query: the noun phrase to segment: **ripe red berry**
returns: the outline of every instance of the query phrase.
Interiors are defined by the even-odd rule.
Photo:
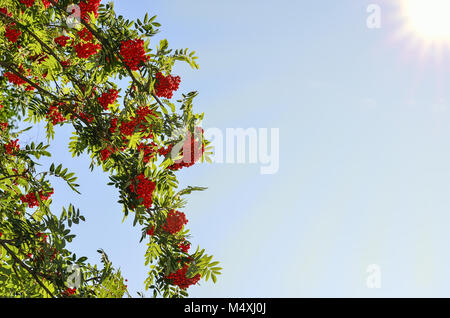
[[[47,9],[51,6],[54,5],[48,0],[42,0],[43,3],[46,9]],[[58,3],[58,0],[53,0],[53,2]]]
[[[148,229],[146,233],[147,233],[147,235],[153,236],[155,231],[154,227],[150,228],[152,229]]]
[[[20,148],[18,144],[18,139],[14,140],[12,140],[6,144],[4,145],[5,149],[6,152],[10,155],[14,155]]]
[[[189,250],[191,246],[189,242],[182,242],[184,243],[180,243],[178,246],[182,252],[187,253]]]
[[[123,41],[121,47],[120,53],[126,65],[133,71],[138,70],[142,62],[145,62],[149,59],[146,57],[146,53],[144,47],[144,41],[141,39],[136,39],[134,40]]]
[[[197,284],[197,282],[201,279],[201,275],[199,274],[195,275],[194,277],[190,278],[187,277],[188,266],[186,263],[182,268],[173,273],[169,274],[171,275],[166,276],[166,279],[170,280],[172,284],[178,286],[182,289],[186,289],[193,285]]]
[[[12,27],[13,24],[6,26],[5,37],[8,38],[9,41],[13,43],[16,43],[19,37],[22,33],[21,31],[16,29]]]
[[[10,16],[8,17],[12,17],[12,14],[9,12],[8,12],[7,8],[0,8],[0,12],[4,14]]]
[[[96,44],[92,43],[88,42],[90,43],[81,43],[77,44],[74,48],[79,58],[86,59],[98,53],[98,51],[102,48],[100,44]]]
[[[89,18],[89,14],[92,13],[94,14],[95,18],[97,18],[99,14],[98,15],[98,11],[100,4],[101,0],[87,0],[79,3],[79,5],[81,13],[81,17],[84,21],[88,22]]]
[[[58,107],[56,106],[50,106],[50,107],[46,116],[47,120],[49,120],[54,125],[58,125],[56,124],[62,123],[66,121],[66,119],[60,112]]]
[[[26,5],[27,8],[32,7],[35,1],[36,0],[20,0],[20,2],[25,5]]]
[[[115,103],[118,97],[119,92],[115,89],[110,89],[109,91],[105,93],[100,97],[99,96],[98,100],[100,104],[104,109],[104,110],[108,110],[109,106]]]
[[[173,210],[168,213],[166,220],[166,224],[162,227],[164,228],[162,229],[171,234],[174,234],[182,230],[183,226],[188,223],[188,221],[184,213],[177,211]]]
[[[20,86],[27,83],[27,81],[22,78],[14,73],[10,72],[5,72],[4,74],[8,79],[9,82],[14,84]],[[21,66],[19,66],[18,72],[22,74],[26,73],[25,72],[24,68]]]
[[[21,196],[20,200],[24,203],[27,203],[29,208],[31,208],[39,206],[39,202],[34,192],[30,192],[32,193],[28,193],[27,195]],[[38,193],[40,197],[41,201],[45,201],[49,199],[54,193],[54,191],[55,190],[51,189],[51,192],[45,193],[44,194],[42,190]]]
[[[62,47],[64,47],[68,44],[67,43],[71,38],[67,36],[61,36],[59,37],[58,37],[54,39],[55,43],[56,43]]]
[[[130,189],[130,191],[136,194],[139,199],[142,199],[142,203],[146,208],[150,208],[152,206],[153,202],[153,198],[152,196],[154,191],[156,187],[156,184],[152,181],[148,179],[143,175],[145,174],[142,174],[137,177],[137,187],[133,184],[131,184]]]

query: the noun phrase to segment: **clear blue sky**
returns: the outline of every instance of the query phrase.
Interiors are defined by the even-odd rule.
[[[449,296],[450,260],[448,249],[450,218],[450,124],[448,81],[449,53],[438,59],[432,50],[422,55],[413,38],[395,36],[401,26],[396,19],[395,1],[269,0],[190,1],[174,0],[115,0],[116,12],[130,18],[142,17],[147,12],[157,15],[162,27],[161,37],[167,37],[172,48],[193,48],[199,55],[200,70],[192,71],[182,64],[174,71],[183,78],[181,91],[199,90],[196,111],[207,113],[204,128],[280,128],[280,171],[274,175],[260,175],[258,165],[234,165],[218,164],[193,167],[179,174],[183,184],[209,186],[209,191],[192,195],[186,210],[194,243],[203,246],[223,264],[224,272],[217,284],[207,283],[189,289],[192,297],[300,297],[359,296],[363,297],[402,296]],[[63,163],[78,174],[83,194],[81,198],[60,186],[54,197],[55,208],[70,201],[82,209],[88,221],[75,229],[79,236],[72,245],[76,251],[98,262],[97,248],[105,249],[116,266],[122,269],[132,293],[142,290],[147,269],[144,264],[145,245],[138,246],[139,230],[131,228],[131,220],[122,224],[122,212],[115,189],[105,186],[108,177],[98,169],[90,173],[88,158],[73,160],[66,149],[70,131],[60,130],[52,148],[56,153],[52,161]],[[382,29],[366,28],[366,9],[369,2],[382,5]],[[382,289],[366,288],[366,269],[371,263],[381,266]]]

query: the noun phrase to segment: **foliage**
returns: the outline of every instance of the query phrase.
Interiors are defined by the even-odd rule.
[[[180,220],[166,217],[185,207],[184,196],[194,191],[204,191],[202,187],[178,188],[177,171],[209,158],[211,148],[200,127],[203,114],[193,114],[193,101],[197,92],[186,93],[175,103],[170,101],[173,91],[178,89],[180,78],[170,75],[175,61],[187,62],[194,69],[198,68],[195,53],[187,49],[171,50],[167,40],[162,40],[154,49],[150,48],[151,38],[159,32],[159,23],[147,14],[142,20],[130,21],[115,13],[112,3],[100,4],[100,0],[0,0],[0,68],[3,72],[0,85],[0,297],[122,297],[128,294],[121,272],[113,267],[105,252],[100,249],[102,268],[89,264],[86,257],[78,257],[66,247],[75,237],[70,228],[86,218],[70,203],[58,217],[51,211],[52,179],[61,178],[73,190],[77,192],[76,176],[61,165],[52,164],[46,171],[38,163],[42,156],[50,157],[47,144],[20,145],[19,138],[23,131],[17,131],[17,122],[22,121],[30,124],[45,121],[48,143],[55,137],[54,125],[73,127],[73,134],[69,148],[74,157],[87,153],[91,158],[90,169],[100,168],[110,176],[110,184],[118,190],[125,218],[133,214],[134,224],[142,229],[141,241],[147,241],[146,263],[150,268],[145,284],[155,297],[184,297],[188,295],[185,286],[170,278],[188,266],[185,281],[196,282],[193,277],[211,278],[214,282],[221,269],[200,247],[193,253],[188,253],[190,233]],[[80,283],[74,288],[68,283],[73,276],[73,264],[80,270]],[[116,83],[121,80],[128,80],[127,88],[120,89]]]

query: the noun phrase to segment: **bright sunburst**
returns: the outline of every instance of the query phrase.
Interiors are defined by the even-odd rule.
[[[450,0],[402,0],[402,14],[405,20],[406,26],[409,31],[414,33],[426,43],[436,45],[446,45],[450,44]]]

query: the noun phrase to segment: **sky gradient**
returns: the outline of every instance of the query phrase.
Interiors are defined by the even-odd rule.
[[[178,175],[182,185],[208,186],[208,191],[191,195],[186,211],[195,249],[198,244],[220,261],[224,270],[216,285],[210,282],[190,288],[190,296],[196,297],[449,297],[450,259],[447,249],[449,238],[450,123],[448,81],[449,54],[431,49],[424,51],[414,36],[403,33],[396,1],[306,0],[290,1],[246,0],[212,1],[115,0],[115,11],[131,19],[142,17],[147,13],[158,16],[162,30],[153,43],[167,37],[172,48],[191,48],[199,55],[200,70],[190,70],[187,65],[179,64],[173,72],[182,78],[180,92],[200,91],[195,103],[196,112],[205,112],[204,128],[280,128],[280,169],[276,175],[261,175],[258,164],[226,164],[198,165],[183,171]],[[127,278],[130,292],[142,291],[148,269],[144,265],[145,244],[138,245],[140,229],[131,227],[132,219],[122,222],[122,208],[116,203],[118,195],[114,188],[106,186],[109,177],[98,169],[89,172],[89,158],[72,159],[67,146],[70,130],[58,128],[52,147],[55,154],[51,161],[63,164],[78,175],[82,196],[74,195],[61,183],[55,183],[54,207],[58,208],[71,202],[81,209],[88,221],[76,228],[77,237],[72,245],[77,254],[89,256],[91,262],[100,262],[95,250],[102,247]],[[382,26],[379,30],[366,28],[367,6],[375,2],[382,7]],[[372,263],[381,267],[382,288],[372,289],[366,287],[367,268]]]

